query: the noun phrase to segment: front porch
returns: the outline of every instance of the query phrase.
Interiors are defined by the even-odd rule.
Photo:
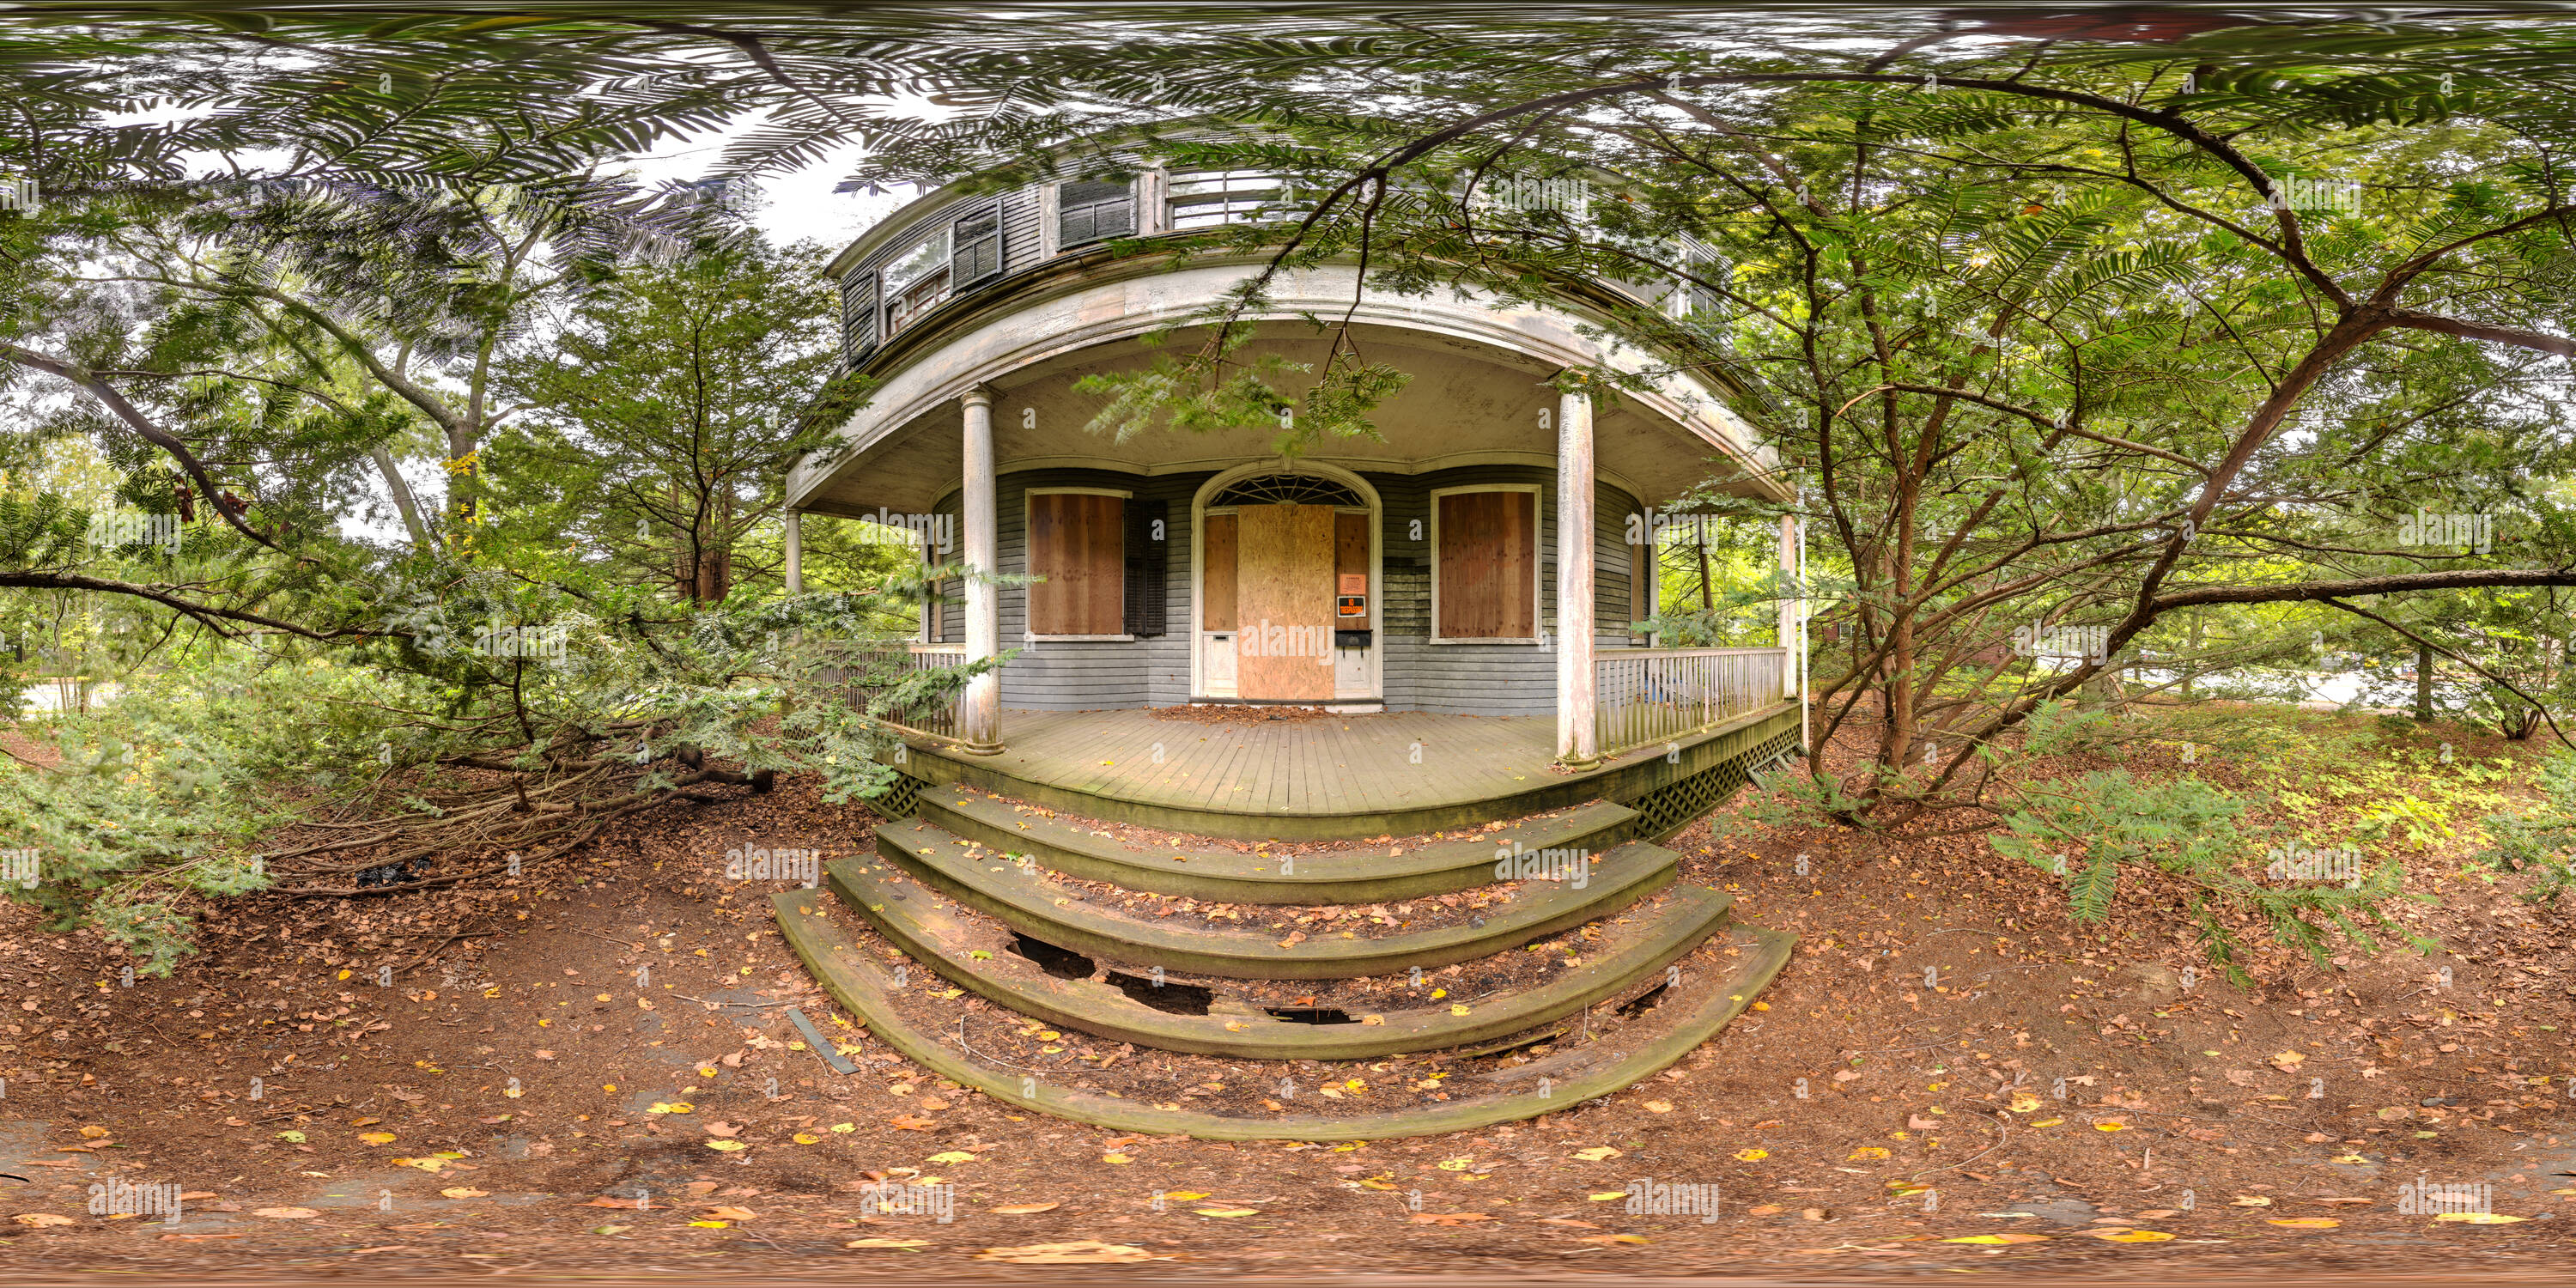
[[[960,783],[1081,815],[1236,839],[1343,840],[1468,827],[1604,798],[1639,810],[1639,836],[1661,835],[1729,794],[1747,775],[1797,746],[1799,710],[1795,702],[1775,701],[1573,771],[1556,765],[1557,723],[1553,717],[1496,718],[1404,712],[1360,715],[1296,714],[1274,719],[1210,719],[1205,710],[1007,711],[1008,746],[994,755],[971,755],[946,738],[908,736],[903,768],[926,785]]]

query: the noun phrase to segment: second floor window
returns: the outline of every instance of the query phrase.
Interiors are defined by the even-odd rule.
[[[1183,171],[1172,174],[1169,192],[1170,227],[1176,232],[1275,217],[1288,196],[1287,182],[1278,175],[1252,171]]]
[[[1063,183],[1058,190],[1059,247],[1068,248],[1115,237],[1132,236],[1136,229],[1135,200],[1129,183],[1084,180]]]
[[[882,270],[887,334],[892,334],[965,288],[998,273],[1001,267],[1000,213],[998,206],[988,205],[938,225],[887,262]]]

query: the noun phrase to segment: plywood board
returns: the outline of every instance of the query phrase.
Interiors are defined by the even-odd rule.
[[[1439,637],[1446,639],[1487,638],[1524,639],[1535,637],[1536,495],[1526,491],[1482,491],[1445,494],[1439,498],[1437,556]]]
[[[1328,506],[1267,505],[1247,506],[1238,512],[1237,657],[1238,695],[1254,699],[1329,701],[1334,695],[1334,670],[1330,664],[1335,560],[1334,513]]]
[[[1230,631],[1236,629],[1237,609],[1237,519],[1232,513],[1205,516],[1202,531],[1202,629],[1208,631]]]
[[[1124,632],[1124,564],[1123,499],[1116,496],[1075,493],[1041,493],[1028,496],[1028,571],[1039,579],[1028,586],[1028,630],[1037,635],[1116,635]]]

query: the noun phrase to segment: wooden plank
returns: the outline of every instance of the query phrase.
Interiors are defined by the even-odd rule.
[[[1535,636],[1536,494],[1527,492],[1490,491],[1447,494],[1440,498],[1438,563],[1440,637],[1527,639]]]
[[[1332,614],[1333,510],[1323,506],[1259,505],[1239,511],[1237,560],[1238,694],[1249,699],[1327,701],[1333,697],[1333,670],[1329,663]]]
[[[1079,493],[1039,493],[1028,496],[1027,565],[1031,575],[1045,579],[1028,585],[1028,630],[1038,635],[1116,635],[1124,629],[1123,498]]]
[[[1206,515],[1201,536],[1202,562],[1201,584],[1203,603],[1201,629],[1209,631],[1231,631],[1237,628],[1237,523],[1235,515]]]

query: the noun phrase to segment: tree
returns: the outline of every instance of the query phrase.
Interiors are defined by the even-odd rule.
[[[847,413],[849,382],[835,384],[837,300],[820,271],[824,254],[812,246],[780,248],[748,235],[703,241],[669,264],[631,267],[575,297],[549,333],[531,337],[506,362],[501,382],[528,410],[493,456],[505,508],[535,533],[560,534],[612,559],[633,578],[668,583],[678,597],[697,604],[721,601],[740,581],[770,578],[774,566],[735,567],[747,534],[779,514],[787,469],[828,437],[835,405]]]

